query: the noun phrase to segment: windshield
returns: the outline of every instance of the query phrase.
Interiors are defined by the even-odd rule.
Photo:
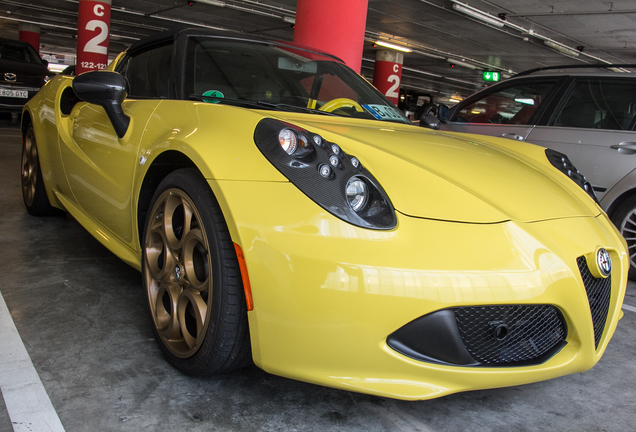
[[[211,96],[215,99],[202,99],[210,102],[239,101],[272,104],[278,107],[297,107],[305,111],[314,110],[341,116],[407,123],[411,123],[394,105],[365,80],[349,68],[327,56],[282,45],[204,37],[191,37],[188,43],[184,88],[186,97]]]

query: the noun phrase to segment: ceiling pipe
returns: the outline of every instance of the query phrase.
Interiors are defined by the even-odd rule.
[[[613,63],[596,56],[583,52],[578,51],[574,48],[568,46],[548,37],[540,34],[531,29],[527,29],[523,27],[506,20],[499,20],[503,27],[507,27],[541,40],[544,41],[545,46],[553,47],[545,41],[548,41],[553,44],[562,48],[563,49],[554,48],[564,55],[571,57],[585,57],[605,64],[609,64]],[[457,0],[452,0],[454,10],[456,5],[461,6],[483,16],[489,17],[491,16],[487,13]],[[506,17],[510,17],[510,14],[502,14]],[[427,4],[429,3],[425,0],[419,0]],[[575,51],[578,54],[574,54]]]

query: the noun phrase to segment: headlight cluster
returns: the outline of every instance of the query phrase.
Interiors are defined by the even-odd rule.
[[[328,142],[320,136],[288,123],[272,119],[263,119],[256,127],[254,137],[257,146],[263,154],[290,182],[321,207],[337,217],[362,228],[386,230],[394,228],[397,223],[394,209],[386,193],[377,181],[358,159],[345,153],[337,144]]]
[[[576,168],[565,154],[556,151],[551,149],[546,149],[546,156],[553,166],[566,175],[584,190],[598,203],[598,200],[595,194],[592,186],[580,172]]]

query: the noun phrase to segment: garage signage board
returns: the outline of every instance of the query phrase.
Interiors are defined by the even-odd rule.
[[[501,76],[500,72],[494,71],[484,71],[483,74],[483,79],[484,81],[488,81],[497,82],[501,80]]]

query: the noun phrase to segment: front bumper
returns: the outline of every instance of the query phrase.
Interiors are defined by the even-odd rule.
[[[627,280],[628,262],[624,242],[606,216],[569,218],[530,223],[467,224],[412,218],[398,213],[398,227],[390,231],[376,231],[353,227],[322,210],[289,183],[210,181],[228,222],[233,240],[241,245],[246,257],[255,309],[248,314],[254,362],[268,372],[321,385],[403,399],[427,399],[461,391],[507,386],[539,381],[589,369],[599,360],[618,323]],[[543,363],[527,366],[483,367],[450,365],[417,360],[397,352],[387,344],[387,337],[413,320],[439,310],[463,306],[506,305],[537,305],[552,305],[561,312],[567,330],[566,345]],[[613,262],[609,310],[603,333],[595,348],[594,330],[586,292],[576,260],[601,246],[609,251]]]

